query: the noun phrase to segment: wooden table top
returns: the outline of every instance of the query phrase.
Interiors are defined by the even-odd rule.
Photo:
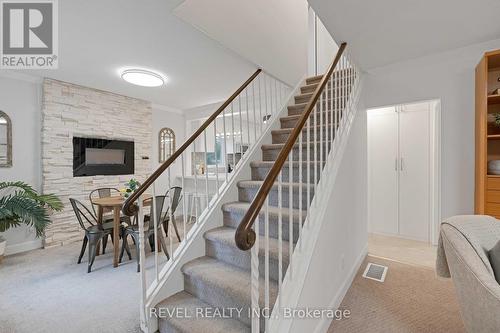
[[[121,196],[111,196],[109,197],[99,198],[93,199],[93,204],[104,207],[121,207],[124,203],[126,199]],[[143,197],[144,197],[144,201],[149,200],[153,197],[149,194],[144,194]]]

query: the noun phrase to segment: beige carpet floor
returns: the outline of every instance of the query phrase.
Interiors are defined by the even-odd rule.
[[[379,332],[390,333],[394,332],[401,333],[409,332],[422,333],[436,333],[445,332],[456,333],[465,332],[458,305],[452,281],[437,278],[433,269],[422,266],[410,265],[368,256],[356,276],[341,305],[341,309],[348,309],[351,313],[350,318],[334,321],[329,329],[328,333],[361,333],[366,332],[375,333]],[[361,277],[368,262],[378,263],[389,267],[384,284]]]
[[[91,273],[87,274],[87,252],[79,266],[76,262],[81,248],[81,242],[70,244],[64,246],[37,250],[5,257],[0,265],[0,333],[125,333],[136,333],[141,332],[139,325],[140,274],[136,272],[136,258],[135,247],[129,239],[133,259],[129,261],[126,255],[119,267],[113,268],[112,262],[113,254],[111,241],[108,245],[106,254],[96,257]],[[149,282],[155,278],[154,261],[155,255],[146,246],[146,278]],[[166,258],[160,251],[159,256],[160,267],[166,264]],[[179,242],[173,237],[173,249],[177,248]],[[179,231],[183,237],[183,224],[178,223]],[[192,227],[191,223],[186,226],[188,230]]]
[[[382,258],[386,258],[400,262],[409,264],[426,266],[433,269],[435,265],[437,251],[437,247],[425,242],[418,241],[400,238],[392,236],[379,235],[375,234],[370,234],[368,240],[368,248],[369,254]]]

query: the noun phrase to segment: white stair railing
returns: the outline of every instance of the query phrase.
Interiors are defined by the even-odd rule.
[[[259,69],[215,112],[204,123],[184,144],[153,173],[125,203],[123,209],[124,214],[136,217],[139,236],[140,285],[141,289],[140,309],[141,327],[144,332],[149,332],[149,309],[154,293],[167,279],[170,267],[176,263],[183,248],[204,222],[209,210],[219,199],[230,182],[232,177],[245,162],[249,154],[245,155],[261,137],[286,104],[291,87],[267,73]],[[149,243],[158,251],[149,252]],[[180,196],[175,194],[176,190],[175,186],[180,187]],[[168,229],[168,237],[164,236]]]
[[[346,51],[344,42],[340,48],[333,62],[319,83],[305,110],[284,146],[277,159],[238,228],[236,235],[236,244],[243,250],[251,250],[251,280],[252,332],[269,331],[269,314],[282,315],[280,299],[284,282],[295,279],[295,269],[292,255],[297,249],[300,253],[304,241],[303,230],[318,222],[310,218],[310,214],[319,198],[329,190],[321,186],[325,180],[327,167],[335,161],[341,145],[344,144],[355,114],[360,88],[360,71]],[[270,296],[270,253],[269,208],[271,204],[278,207],[278,295],[277,302]],[[288,211],[288,234],[285,241],[283,230],[283,212]],[[288,268],[283,265],[284,243],[288,240]],[[259,263],[264,260],[264,272],[259,272]],[[264,247],[264,258],[260,258],[259,250]],[[301,221],[303,212],[307,212],[304,222]],[[293,220],[298,210],[298,221]],[[287,180],[283,175],[287,170],[288,174]]]

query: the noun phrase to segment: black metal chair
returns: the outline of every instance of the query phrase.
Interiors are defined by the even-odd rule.
[[[97,198],[104,198],[112,196],[112,194],[120,195],[120,191],[118,189],[114,188],[99,188],[90,192],[89,196],[89,200],[92,205],[92,209],[95,217],[96,216],[97,216],[96,206],[94,203],[94,199]],[[106,217],[106,219],[108,219],[112,220],[113,219],[112,215],[111,217]],[[110,212],[112,211],[107,211]],[[103,212],[106,213],[108,212]]]
[[[181,240],[175,220],[175,213],[178,206],[182,198],[182,187],[175,186],[166,191],[165,197],[171,200],[171,203],[160,221],[161,221],[166,235],[168,238],[168,225],[170,221],[170,216],[174,217],[171,222],[174,228],[177,237],[179,242],[181,242]],[[170,195],[173,191],[172,198],[170,198]],[[170,208],[172,212],[170,214]]]
[[[104,198],[109,197],[113,195],[120,195],[120,191],[118,189],[109,187],[110,188],[99,188],[94,190],[90,192],[89,196],[89,200],[91,204],[92,209],[94,213],[94,216],[97,216],[96,207],[97,205],[94,204],[94,198]],[[130,225],[132,224],[132,220],[127,216],[121,216],[120,218],[121,222]],[[111,221],[112,222],[114,218],[111,213],[103,216],[103,222],[106,223]],[[107,243],[107,238],[103,243],[103,255],[105,252],[105,247]],[[113,211],[109,210],[104,211],[104,214],[112,212]],[[109,237],[113,237],[111,233]]]
[[[136,247],[137,267],[137,272],[140,271],[139,239],[140,233],[138,223],[125,228],[122,238],[122,246],[120,254],[119,261],[121,264],[124,251],[126,250],[130,261],[131,257],[127,239],[129,235],[130,235],[134,241]],[[155,196],[156,215],[158,223],[157,230],[157,235],[164,253],[168,259],[170,259],[165,240],[161,228],[162,224],[160,222],[161,215],[166,196]],[[144,219],[144,239],[148,239],[151,251],[155,251],[156,246],[154,238],[154,222],[147,214]]]
[[[108,237],[108,235],[112,234],[113,228],[113,222],[108,222],[101,224],[103,225],[98,224],[96,217],[92,213],[85,205],[76,199],[70,198],[70,202],[74,212],[81,227],[85,232],[85,234],[80,254],[77,263],[80,264],[88,243],[89,247],[89,254],[88,273],[91,273],[91,268],[95,259],[97,250],[98,243],[102,238],[103,244],[103,249],[105,249]]]

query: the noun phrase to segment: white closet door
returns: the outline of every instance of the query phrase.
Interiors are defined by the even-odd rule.
[[[368,117],[368,152],[369,210],[369,224],[370,232],[388,234],[398,234],[398,184],[396,159],[398,155],[398,127],[397,114],[394,107],[380,109],[370,110],[367,115]]]
[[[401,111],[399,114],[400,130],[400,155],[402,163],[400,165],[399,190],[399,232],[401,236],[408,238],[425,241],[429,241],[429,231],[430,209],[429,205],[430,181],[430,116],[429,103],[408,104],[401,107]]]

